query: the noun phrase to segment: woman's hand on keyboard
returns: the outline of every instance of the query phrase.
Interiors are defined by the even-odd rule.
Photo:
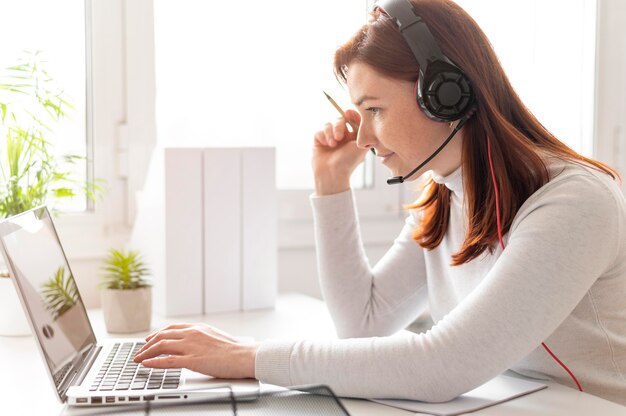
[[[174,324],[160,330],[146,337],[146,343],[135,356],[134,361],[142,363],[145,367],[158,368],[186,368],[193,371],[219,378],[255,378],[255,360],[259,343],[245,343],[230,335],[206,324]]]

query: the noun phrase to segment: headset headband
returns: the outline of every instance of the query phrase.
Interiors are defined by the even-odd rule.
[[[411,49],[417,60],[421,71],[426,72],[429,62],[442,61],[449,62],[448,58],[442,53],[427,26],[420,16],[418,16],[410,3],[405,0],[400,1],[394,0],[379,0],[374,5],[374,9],[380,9],[386,14],[395,22],[408,45]]]

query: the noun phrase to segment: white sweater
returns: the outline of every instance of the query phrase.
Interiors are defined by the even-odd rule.
[[[412,212],[388,253],[372,268],[368,262],[361,239],[352,191],[322,197],[312,196],[321,287],[340,339],[331,341],[301,340],[294,341],[270,340],[261,343],[256,360],[256,377],[263,382],[280,385],[326,384],[343,397],[411,399],[432,402],[447,401],[476,387],[508,369],[530,377],[551,379],[576,389],[573,380],[541,346],[543,341],[578,378],[584,391],[626,405],[626,202],[616,183],[604,173],[574,164],[550,166],[552,179],[529,198],[519,210],[508,233],[504,236],[505,252],[498,248],[460,266],[450,267],[451,257],[462,245],[467,224],[460,168],[448,177],[433,177],[452,191],[449,228],[441,244],[432,251],[422,249],[411,237],[420,213]],[[410,324],[428,304],[435,325],[427,333],[404,336],[390,336]]]

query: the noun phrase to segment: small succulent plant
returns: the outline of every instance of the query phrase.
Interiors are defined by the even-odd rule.
[[[143,288],[151,286],[146,277],[150,272],[138,251],[130,251],[126,252],[115,249],[111,249],[104,261],[105,265],[101,269],[106,272],[102,277],[101,287],[112,289],[119,289],[123,290]]]

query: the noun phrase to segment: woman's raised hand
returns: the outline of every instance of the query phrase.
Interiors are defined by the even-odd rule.
[[[345,111],[346,118],[340,118],[334,123],[326,123],[323,130],[318,131],[314,137],[313,159],[312,164],[315,181],[316,195],[327,195],[347,191],[350,187],[350,177],[352,173],[365,157],[367,150],[358,148],[356,144],[357,131],[350,132],[346,125],[347,121],[356,126],[360,124],[360,114],[353,110]]]

